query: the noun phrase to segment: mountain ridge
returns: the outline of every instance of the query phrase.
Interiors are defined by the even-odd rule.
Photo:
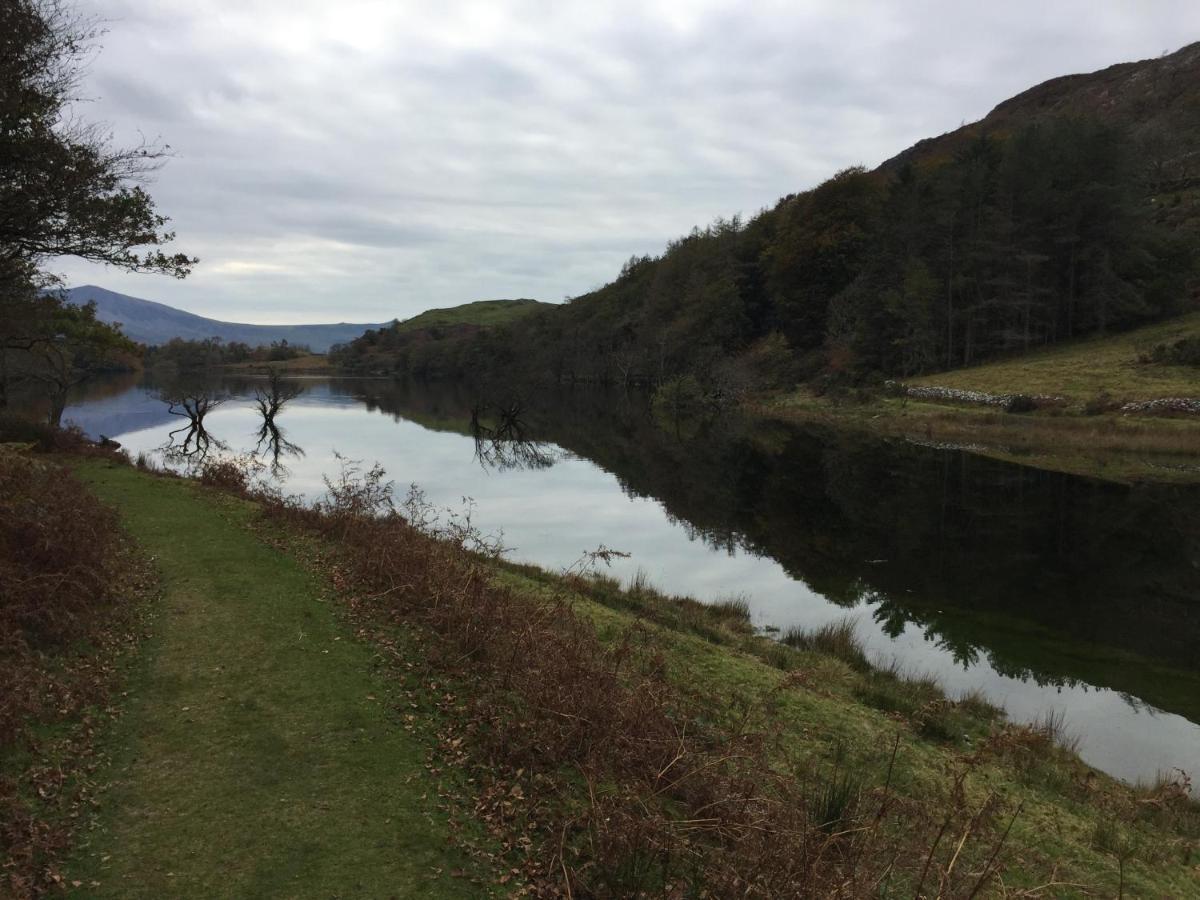
[[[256,346],[284,340],[291,344],[308,345],[314,352],[325,353],[334,345],[350,341],[371,329],[381,327],[379,323],[340,323],[264,325],[223,321],[191,313],[160,302],[123,294],[94,285],[83,285],[64,290],[67,301],[79,306],[92,300],[96,302],[98,319],[111,324],[119,323],[124,333],[134,341],[148,345],[161,345],[173,338],[201,340],[217,337],[226,342],[238,341]]]

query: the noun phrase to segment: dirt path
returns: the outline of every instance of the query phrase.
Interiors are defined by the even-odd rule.
[[[252,514],[244,504],[203,492],[195,483],[146,476],[131,468],[87,463],[78,470],[102,500],[118,508],[127,529],[156,560],[164,591],[109,746],[112,763],[100,775],[109,780],[96,829],[83,832],[70,876],[84,883],[79,895],[91,897],[477,897],[478,889],[449,873],[468,864],[448,846],[445,818],[436,810],[437,793],[426,775],[424,744],[397,725],[369,647],[356,641],[322,597],[320,585],[293,559],[256,539],[244,527]]]

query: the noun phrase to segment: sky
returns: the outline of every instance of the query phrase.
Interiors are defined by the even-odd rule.
[[[556,2],[401,2],[394,0],[92,0],[83,7],[108,29],[88,66],[78,115],[107,123],[118,146],[149,139],[170,145],[173,156],[148,188],[178,236],[174,246],[202,260],[184,282],[63,259],[51,265],[70,285],[93,284],[224,320],[266,323],[384,321],[473,300],[521,297],[560,302],[610,282],[630,255],[659,254],[668,241],[721,216],[750,215],[853,164],[874,166],[915,142],[983,117],[997,103],[1048,78],[1160,55],[1200,38],[1200,4],[1192,0],[1010,0],[1002,3],[883,0]]]

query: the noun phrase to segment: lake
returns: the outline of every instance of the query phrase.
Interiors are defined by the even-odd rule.
[[[576,391],[526,401],[498,428],[494,414],[515,398],[492,396],[479,419],[493,431],[472,427],[482,399],[454,386],[411,386],[385,380],[312,378],[288,382],[299,392],[275,418],[281,432],[259,441],[261,420],[253,399],[264,379],[218,377],[188,389],[222,399],[203,419],[214,452],[258,453],[289,492],[315,500],[338,467],[336,454],[384,466],[401,493],[413,483],[438,507],[460,512],[470,505],[475,524],[502,537],[513,558],[561,571],[601,545],[631,554],[613,562],[611,573],[628,581],[640,572],[662,590],[706,600],[746,597],[756,626],[770,630],[853,618],[872,656],[936,676],[951,696],[977,688],[1019,722],[1061,712],[1089,764],[1134,782],[1177,768],[1200,774],[1200,487],[1171,485],[1125,486],[994,461],[964,452],[734,416],[680,423],[656,417],[644,399],[616,392]],[[188,437],[186,418],[174,414],[161,397],[184,390],[152,378],[128,377],[88,384],[69,406],[64,419],[119,441],[133,454],[157,455]]]

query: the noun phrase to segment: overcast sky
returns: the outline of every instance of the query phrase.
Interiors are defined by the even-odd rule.
[[[1200,38],[1200,4],[1193,0],[1013,0],[1000,3],[929,0],[768,2],[419,2],[332,0],[96,0],[84,6],[108,23],[102,49],[90,65],[82,116],[109,122],[119,143],[159,137],[177,154],[150,189],[178,235],[177,248],[202,257],[193,275],[184,282],[64,261],[55,267],[73,284],[92,283],[217,318],[253,322],[381,321],[478,299],[526,296],[556,302],[609,282],[630,254],[659,253],[667,241],[719,216],[749,215],[856,162],[873,166],[916,141],[984,116],[996,103],[1050,77],[1155,56]]]

